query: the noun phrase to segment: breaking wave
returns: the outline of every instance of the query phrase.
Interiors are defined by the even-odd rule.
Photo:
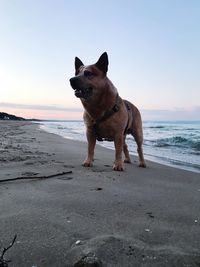
[[[155,143],[154,144],[154,146],[160,147],[164,147],[173,146],[187,148],[191,149],[195,149],[196,151],[200,151],[200,140],[196,141],[189,138],[185,138],[181,136],[176,136],[174,137],[158,139],[151,142]]]

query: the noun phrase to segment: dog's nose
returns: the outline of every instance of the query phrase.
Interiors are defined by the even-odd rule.
[[[69,80],[71,85],[73,89],[76,87],[76,77],[74,77]]]

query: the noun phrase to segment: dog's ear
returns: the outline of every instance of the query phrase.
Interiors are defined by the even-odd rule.
[[[83,66],[84,65],[82,61],[77,57],[75,57],[75,70],[77,75],[78,69],[81,67],[79,66]]]
[[[108,56],[106,52],[104,52],[100,57],[96,64],[95,64],[97,68],[104,72],[104,74],[106,74],[108,70],[108,64],[109,64],[108,60]]]

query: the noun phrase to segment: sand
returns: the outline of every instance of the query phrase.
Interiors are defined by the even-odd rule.
[[[86,143],[66,139],[40,130],[38,125],[28,122],[0,121],[0,180],[7,179],[20,178],[20,180],[0,182],[0,250],[9,245],[16,233],[17,237],[15,244],[5,253],[4,258],[13,261],[7,266],[23,267],[92,266],[124,267],[143,266],[161,267],[166,266],[200,266],[200,174],[177,169],[147,161],[148,168],[144,169],[137,166],[137,159],[132,157],[134,163],[125,165],[125,172],[116,172],[111,169],[114,158],[114,151],[97,146],[95,152],[95,159],[93,168],[83,168],[81,163],[85,157],[86,149]],[[38,179],[34,177],[42,177],[46,179]]]

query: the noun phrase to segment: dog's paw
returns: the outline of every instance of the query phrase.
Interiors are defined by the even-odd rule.
[[[124,163],[131,163],[131,160],[129,159],[124,159]]]
[[[87,160],[83,162],[82,165],[82,166],[87,167],[92,167],[93,165],[91,161],[87,161]]]
[[[113,166],[113,170],[118,171],[123,171],[124,169],[122,164],[120,163],[116,164],[116,162]]]
[[[141,162],[139,165],[139,167],[146,168],[146,163],[145,162]]]

